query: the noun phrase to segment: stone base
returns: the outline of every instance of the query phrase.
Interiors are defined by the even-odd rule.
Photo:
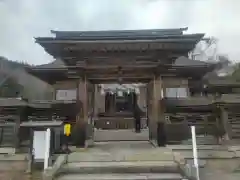
[[[75,146],[83,148],[85,147],[86,137],[86,125],[76,125],[78,126],[74,127],[73,137],[73,141]]]
[[[160,121],[157,125],[157,145],[160,147],[165,147],[166,145],[166,139],[167,141],[166,136],[165,127],[164,123],[160,123]]]
[[[95,146],[94,145],[94,140],[93,139],[89,139],[87,140],[86,141],[85,146],[86,148],[91,147]]]
[[[7,147],[1,147],[0,150],[0,154],[8,154],[12,155],[16,153],[16,149],[15,148]]]

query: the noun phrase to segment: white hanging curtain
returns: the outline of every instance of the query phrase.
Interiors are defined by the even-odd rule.
[[[187,96],[187,88],[178,88],[177,95],[177,97],[182,98],[188,97]]]
[[[66,90],[57,90],[56,93],[56,100],[76,100],[77,98],[77,89],[68,89]]]
[[[122,85],[118,84],[102,84],[101,87],[101,93],[108,91],[109,92],[116,93],[114,92],[118,93],[119,89],[121,91],[131,92],[133,91],[137,93],[138,94],[140,94],[139,85],[142,85],[140,84],[120,84]],[[121,96],[121,94],[118,95]]]
[[[105,93],[104,89],[101,87],[101,92],[100,90],[101,95],[104,95]]]

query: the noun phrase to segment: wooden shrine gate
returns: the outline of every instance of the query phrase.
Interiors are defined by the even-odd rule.
[[[27,71],[52,85],[66,81],[71,82],[71,88],[77,89],[77,101],[81,101],[83,105],[76,118],[77,124],[85,124],[87,128],[88,139],[93,139],[94,126],[93,119],[98,119],[99,108],[95,106],[97,90],[96,85],[110,83],[145,83],[147,87],[147,113],[149,133],[150,140],[157,140],[157,128],[159,123],[164,122],[163,113],[163,108],[159,102],[162,97],[163,83],[163,77],[170,76],[177,76],[177,78],[200,78],[194,76],[200,76],[210,70],[206,66],[202,67],[196,66],[189,68],[190,66],[174,65],[176,59],[182,56],[187,56],[188,54],[202,38],[205,34],[183,34],[188,28],[181,28],[177,29],[141,30],[111,31],[81,31],[77,32],[59,31],[52,31],[55,37],[42,37],[36,38],[36,42],[42,46],[49,54],[56,58],[56,61],[45,66],[31,67]],[[59,65],[60,61],[64,62]]]

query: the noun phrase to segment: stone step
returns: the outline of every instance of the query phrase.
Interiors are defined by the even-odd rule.
[[[176,173],[149,173],[143,174],[145,173],[130,174],[132,173],[128,174],[124,173],[126,174],[66,174],[57,178],[57,180],[182,180],[183,178],[180,174]]]
[[[202,145],[207,144],[205,145],[210,144],[217,144],[218,142],[216,138],[215,137],[211,137],[205,136],[207,137],[198,137],[197,136],[196,141],[198,145]],[[186,139],[188,140],[184,140],[180,143],[187,145],[191,145],[192,143],[192,139]]]
[[[111,130],[105,130],[95,129],[94,134],[94,141],[96,142],[120,141],[148,141],[149,139],[149,133],[148,129],[142,129],[140,133],[136,133],[134,129],[129,129]]]
[[[232,127],[235,128],[240,128],[240,123],[235,123],[231,124]]]
[[[179,172],[179,168],[177,163],[173,161],[139,161],[133,162],[135,161],[130,161],[128,162],[81,162],[69,163],[65,165],[59,170],[59,174],[64,174],[64,173],[68,174],[72,173],[74,174],[78,173],[85,174],[91,174],[118,173],[177,173]]]

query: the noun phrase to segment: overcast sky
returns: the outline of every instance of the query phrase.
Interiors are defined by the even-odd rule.
[[[131,29],[170,28],[189,27],[189,33],[205,33],[209,36],[214,36],[219,39],[218,50],[221,53],[228,54],[232,61],[236,61],[240,62],[240,49],[239,45],[240,41],[240,0],[0,0],[0,56],[4,56],[12,60],[25,61],[32,64],[40,64],[47,63],[53,60],[41,47],[34,42],[34,37],[45,36],[51,35],[49,30],[99,30],[122,29]]]

